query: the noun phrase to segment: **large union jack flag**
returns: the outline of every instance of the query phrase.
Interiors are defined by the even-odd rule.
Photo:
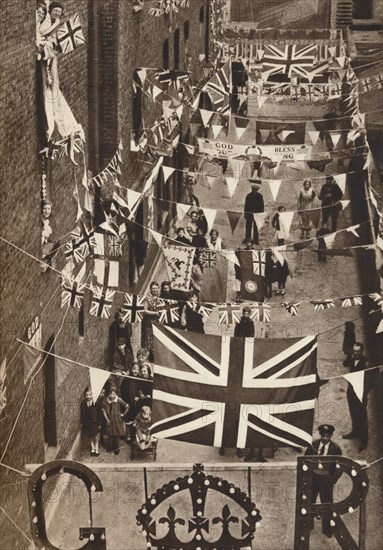
[[[230,448],[239,447],[274,448],[288,446],[298,447],[311,445],[315,402],[317,394],[317,373],[316,364],[317,342],[315,336],[290,339],[262,339],[221,337],[189,332],[185,334],[173,329],[161,326],[153,326],[154,346],[153,434],[160,438],[173,439],[191,443]]]
[[[115,291],[106,288],[101,286],[94,286],[91,306],[89,311],[90,315],[98,317],[106,318],[110,317],[111,310],[115,294]]]
[[[295,74],[306,78],[312,72],[316,53],[316,45],[311,45],[302,47],[295,45],[287,45],[283,48],[270,44],[265,47],[265,51],[263,59],[263,74],[266,81],[271,75],[280,74],[286,74],[290,77]]]
[[[125,293],[124,298],[124,304],[122,309],[123,317],[124,322],[135,323],[141,322],[142,320],[145,307],[145,297],[143,296]]]
[[[208,93],[213,105],[213,110],[223,113],[230,111],[230,102],[231,80],[231,59],[225,63],[222,68],[217,71],[203,89]]]
[[[63,54],[69,53],[75,49],[79,46],[85,44],[85,39],[80,21],[79,15],[75,14],[74,16],[70,17],[68,21],[57,30],[57,41],[60,48]]]

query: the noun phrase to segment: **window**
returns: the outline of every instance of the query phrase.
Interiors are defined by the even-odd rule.
[[[177,70],[179,69],[180,46],[180,32],[178,28],[174,33],[174,69]]]
[[[163,50],[162,54],[163,58],[163,68],[165,69],[169,69],[169,41],[170,40],[166,39],[163,44]]]

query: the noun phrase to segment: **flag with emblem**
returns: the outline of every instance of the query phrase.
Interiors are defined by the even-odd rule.
[[[230,448],[275,448],[288,446],[297,447],[308,446],[312,441],[315,400],[317,395],[317,342],[315,336],[286,339],[262,339],[225,337],[189,332],[184,333],[161,325],[153,326],[154,348],[153,424],[151,433],[157,437],[210,446]]]
[[[191,274],[193,266],[193,261],[195,253],[195,248],[188,246],[176,246],[167,243],[163,245],[162,250],[164,257],[169,281],[172,289],[188,291],[190,286]]]
[[[277,46],[273,44],[267,44],[265,48],[263,60],[263,71],[264,79],[267,80],[271,75],[280,74],[287,74],[290,78],[293,74],[308,78],[306,77],[313,69],[314,60],[316,52],[316,45],[301,46],[287,44],[283,47]]]
[[[124,304],[122,310],[123,318],[124,322],[134,323],[138,323],[142,321],[143,316],[145,307],[145,297],[143,296],[128,293],[124,293]]]
[[[219,316],[219,324],[231,324],[239,322],[242,314],[241,311],[241,306],[229,303],[226,303],[218,306]]]
[[[79,16],[76,12],[76,14],[70,17],[57,31],[57,42],[60,49],[63,54],[67,54],[85,43],[85,38],[83,32]]]
[[[251,312],[250,316],[253,321],[261,322],[265,323],[270,322],[271,314],[271,309],[270,305],[266,304],[259,304],[251,307]]]
[[[264,278],[265,270],[266,252],[262,250],[237,250],[235,254],[238,259],[239,266],[235,266],[236,270],[236,278],[240,280],[241,287],[240,292],[241,300],[248,301],[264,302]]]
[[[298,307],[300,306],[300,302],[282,302],[281,305],[291,316],[297,316],[298,314]]]
[[[362,296],[350,296],[352,297],[347,297],[341,298],[341,304],[342,308],[345,308],[350,307],[356,305],[362,305]]]
[[[329,309],[336,306],[335,305],[334,300],[330,299],[325,299],[327,300],[317,301],[311,301],[311,303],[316,311],[320,311],[322,310]]]
[[[93,293],[91,305],[89,313],[93,316],[97,317],[106,318],[110,318],[111,309],[112,307],[115,294],[115,291],[98,285],[94,285],[92,289]]]
[[[206,268],[211,269],[216,267],[217,263],[217,253],[213,251],[206,250],[202,250],[204,251],[201,251],[201,258],[203,267]]]

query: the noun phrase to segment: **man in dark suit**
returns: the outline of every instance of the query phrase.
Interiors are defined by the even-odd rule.
[[[337,221],[339,212],[342,208],[340,201],[344,194],[332,176],[327,176],[324,184],[321,189],[318,197],[321,201],[322,211],[322,225],[326,225],[331,217],[331,232],[335,232],[337,229]]]
[[[365,374],[364,381],[364,389],[362,398],[362,402],[357,396],[353,387],[349,382],[347,392],[347,398],[352,424],[352,430],[350,433],[343,435],[343,439],[360,439],[359,451],[363,451],[368,446],[368,427],[367,404],[368,393],[371,387],[371,372]],[[369,368],[369,364],[367,359],[364,355],[364,346],[362,343],[356,342],[353,347],[353,354],[350,367],[350,372],[353,373],[365,370]]]
[[[252,179],[251,192],[247,194],[245,202],[244,213],[245,218],[246,222],[246,230],[245,239],[251,239],[251,233],[253,229],[253,239],[255,244],[259,244],[259,235],[257,225],[254,219],[253,213],[264,213],[264,202],[262,194],[259,191],[261,184],[262,183],[260,179]]]
[[[342,474],[341,469],[337,470],[335,462],[333,463],[322,464],[322,469],[314,470],[313,484],[312,503],[315,503],[319,494],[321,503],[333,503],[333,492],[334,486]],[[334,426],[327,424],[319,426],[318,430],[320,434],[320,439],[314,441],[307,449],[305,453],[306,456],[326,456],[328,455],[341,456],[342,452],[339,446],[332,441],[331,438],[335,430]],[[332,537],[332,531],[330,523],[331,515],[323,514],[322,519],[322,530],[325,535],[330,538]]]

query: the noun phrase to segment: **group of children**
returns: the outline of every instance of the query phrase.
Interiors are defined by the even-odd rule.
[[[90,445],[90,455],[98,458],[100,439],[108,452],[112,452],[117,456],[120,452],[120,443],[122,439],[129,443],[136,443],[142,451],[152,444],[153,439],[150,433],[151,424],[152,394],[152,366],[147,360],[147,351],[141,347],[137,352],[137,359],[127,371],[115,369],[95,402],[90,387],[84,389],[84,398],[81,404],[81,423],[83,435],[88,438]]]

